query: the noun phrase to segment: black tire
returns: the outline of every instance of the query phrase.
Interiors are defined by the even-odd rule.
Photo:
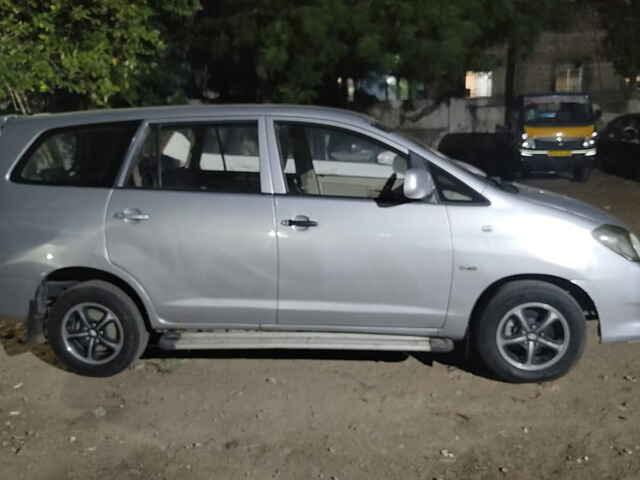
[[[616,174],[615,167],[613,164],[612,160],[607,156],[601,156],[600,158],[600,162],[601,170],[605,173],[610,175],[614,175]]]
[[[520,162],[519,169],[518,167],[516,171],[517,173],[517,179],[521,179],[523,180],[528,178],[532,175],[529,169],[524,163]]]
[[[516,181],[524,179],[526,176],[523,167],[516,165],[510,165],[508,168],[509,174],[507,178],[508,180],[512,181]]]
[[[146,348],[149,336],[139,309],[130,297],[119,288],[107,282],[95,280],[77,284],[63,293],[52,306],[47,323],[48,339],[58,359],[73,372],[91,377],[105,377],[114,375],[122,371],[139,358]],[[105,326],[99,331],[97,327],[105,319]],[[106,316],[95,318],[90,317],[101,313]],[[77,328],[70,329],[70,325],[77,325]],[[71,339],[69,335],[80,337]],[[116,319],[107,321],[107,317]]]
[[[473,344],[480,359],[496,379],[508,382],[516,383],[548,381],[559,377],[568,372],[581,356],[585,347],[586,330],[584,313],[573,297],[561,288],[545,282],[524,280],[509,283],[502,286],[490,300],[473,326],[472,335]],[[525,329],[517,330],[520,323],[516,315],[510,316],[511,312],[519,310],[523,306],[527,306],[522,317],[529,315],[527,322],[541,327],[547,317],[542,317],[544,311],[560,317],[541,330],[532,329],[530,325]],[[506,343],[522,337],[526,340],[499,346],[498,336]],[[527,356],[528,349],[533,342],[533,357],[529,365]],[[503,335],[506,328],[512,328],[510,337]],[[542,341],[554,344],[554,349],[550,349]],[[557,345],[563,345],[562,349],[555,350]],[[566,329],[568,334],[558,335]],[[536,351],[540,361],[536,364]],[[532,332],[536,338],[528,337]],[[544,306],[539,308],[530,305]]]
[[[631,178],[635,181],[640,181],[640,165],[636,164],[638,163],[633,163],[632,170],[633,168],[632,176]]]
[[[576,167],[573,172],[573,179],[575,182],[579,182],[583,183],[588,181],[592,172],[592,168],[587,166],[582,166],[580,167]]]

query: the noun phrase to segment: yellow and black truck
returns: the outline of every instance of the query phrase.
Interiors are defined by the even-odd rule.
[[[523,95],[518,98],[514,125],[515,129],[514,150],[521,172],[525,176],[531,173],[542,172],[556,173],[569,172],[576,181],[587,181],[593,168],[596,156],[596,131],[595,124],[600,112],[595,112],[589,95],[581,93],[553,93],[548,94]]]

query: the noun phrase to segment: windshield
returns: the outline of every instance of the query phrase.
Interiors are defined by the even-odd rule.
[[[524,123],[528,125],[550,125],[589,124],[593,123],[593,113],[591,103],[588,96],[563,96],[541,97],[529,97],[524,99]]]

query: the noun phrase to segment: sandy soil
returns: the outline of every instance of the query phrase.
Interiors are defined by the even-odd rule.
[[[541,385],[508,385],[489,380],[455,355],[429,357],[397,354],[291,353],[189,354],[169,357],[152,351],[130,370],[110,379],[87,379],[66,372],[56,364],[48,347],[27,348],[19,342],[15,324],[0,323],[0,479],[94,479],[342,479],[640,479],[640,345],[599,345],[595,325],[590,325],[588,349],[580,364],[565,378]],[[596,173],[588,184],[575,184],[563,179],[536,180],[531,183],[575,196],[610,210],[640,230],[640,184]]]

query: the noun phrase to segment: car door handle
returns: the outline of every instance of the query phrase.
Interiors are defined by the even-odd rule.
[[[305,228],[318,226],[318,222],[309,219],[308,217],[300,215],[295,217],[294,219],[290,219],[282,220],[281,223],[283,226],[296,227],[300,227]]]
[[[135,222],[135,223],[148,220],[150,219],[150,215],[142,212],[137,209],[125,209],[125,210],[114,213],[114,218],[128,222]]]

